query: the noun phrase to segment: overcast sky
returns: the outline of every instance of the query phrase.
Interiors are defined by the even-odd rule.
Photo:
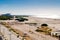
[[[0,14],[11,13],[13,15],[37,15],[39,17],[54,18],[60,18],[60,0],[0,0]]]

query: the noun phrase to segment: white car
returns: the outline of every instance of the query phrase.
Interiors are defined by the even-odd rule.
[[[51,36],[60,36],[60,30],[55,31],[51,32]]]

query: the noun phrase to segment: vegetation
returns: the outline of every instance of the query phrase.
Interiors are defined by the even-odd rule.
[[[12,19],[14,15],[12,15],[8,13],[6,14],[4,14],[0,15],[0,20],[11,20]],[[23,17],[29,17],[27,16],[19,15],[15,15],[17,19],[20,19],[17,21],[27,21],[29,19]]]
[[[21,22],[28,21],[28,19],[21,17],[23,18],[14,19],[17,20]]]
[[[46,27],[46,29],[48,25],[46,24],[42,24],[41,26],[42,28]]]
[[[16,18],[28,17],[27,15],[16,15]]]
[[[14,16],[18,19],[15,19],[21,22],[26,21],[28,21],[28,19],[23,17],[27,17],[29,16],[19,15]]]
[[[46,34],[49,34],[50,36],[52,29],[49,28],[47,24],[43,24],[42,23],[41,28],[37,28],[36,31],[38,32],[42,32]]]
[[[9,20],[14,16],[12,16],[9,14],[3,14],[0,16],[0,20]]]

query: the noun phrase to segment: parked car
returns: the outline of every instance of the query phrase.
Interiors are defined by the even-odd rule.
[[[60,30],[55,31],[51,32],[51,36],[56,36],[56,37],[60,36]]]

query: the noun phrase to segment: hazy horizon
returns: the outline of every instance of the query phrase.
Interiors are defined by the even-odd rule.
[[[52,18],[60,18],[60,0],[0,0],[0,14],[11,13],[13,15],[35,15],[39,17]]]

